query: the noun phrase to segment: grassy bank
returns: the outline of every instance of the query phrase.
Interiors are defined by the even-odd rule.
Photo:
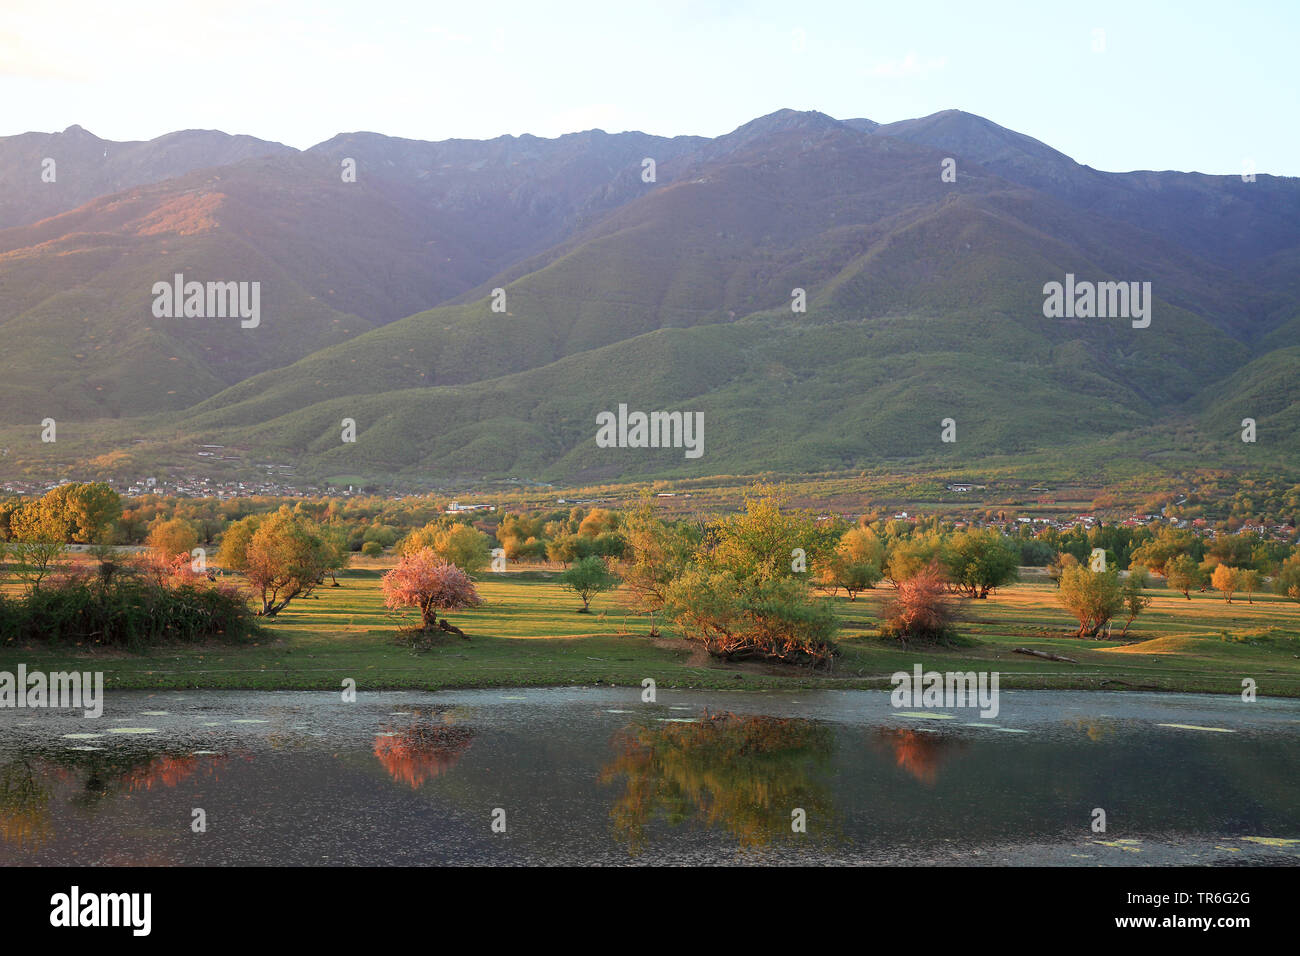
[[[1300,697],[1300,605],[1268,595],[1226,603],[1212,594],[1184,596],[1160,588],[1149,591],[1154,601],[1129,633],[1129,643],[1078,641],[1050,583],[1022,583],[998,592],[988,601],[961,601],[971,647],[905,649],[882,642],[876,632],[881,606],[892,590],[885,585],[850,602],[842,595],[831,599],[842,622],[842,655],[829,675],[763,665],[725,665],[712,660],[667,629],[660,641],[647,638],[647,620],[629,610],[619,590],[594,600],[592,614],[575,614],[580,602],[544,573],[483,575],[483,608],[450,616],[472,639],[444,638],[430,650],[412,650],[396,643],[396,630],[413,622],[413,613],[386,611],[379,590],[380,567],[374,563],[340,574],[338,587],[325,586],[266,624],[266,636],[255,644],[166,647],[137,654],[70,647],[0,647],[0,670],[13,671],[19,663],[46,671],[74,669],[104,671],[107,686],[118,688],[337,689],[349,677],[362,689],[447,688],[613,684],[637,687],[647,676],[666,688],[883,688],[891,673],[921,663],[926,669],[999,671],[1002,688],[1139,689],[1240,694],[1243,677],[1256,680],[1259,695]],[[1014,653],[1019,646],[1075,659],[1077,663],[1055,662]]]

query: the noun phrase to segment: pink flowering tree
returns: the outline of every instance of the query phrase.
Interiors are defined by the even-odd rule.
[[[419,607],[423,630],[428,630],[436,626],[437,611],[452,611],[481,605],[482,601],[468,575],[455,565],[445,562],[429,546],[403,556],[397,566],[385,574],[381,582],[386,607],[393,609],[404,607]]]

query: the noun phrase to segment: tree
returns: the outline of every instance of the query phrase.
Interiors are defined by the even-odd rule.
[[[340,586],[337,580],[337,573],[347,567],[350,561],[351,554],[349,550],[347,536],[343,529],[335,526],[321,528],[321,535],[326,547],[326,554],[327,562],[326,571],[331,576],[332,586],[336,588]]]
[[[771,485],[760,484],[745,492],[743,511],[714,521],[709,527],[704,544],[708,552],[708,563],[714,569],[731,573],[740,581],[761,581],[803,574],[796,567],[796,553],[802,551],[808,564],[815,564],[818,551],[834,548],[834,540],[820,532],[812,515],[805,511],[786,511],[787,496],[783,490]]]
[[[1274,589],[1276,593],[1295,601],[1300,602],[1300,551],[1297,551],[1283,562],[1274,582]]]
[[[198,543],[198,533],[191,523],[181,518],[173,518],[166,520],[159,518],[150,525],[146,541],[147,546],[152,550],[169,558],[180,553],[190,554]]]
[[[1173,589],[1182,592],[1186,599],[1190,600],[1190,590],[1195,589],[1201,589],[1205,582],[1205,576],[1197,561],[1190,554],[1180,554],[1168,560],[1165,565],[1165,573],[1168,586]]]
[[[861,528],[852,528],[844,533],[835,549],[823,563],[820,575],[822,583],[835,588],[844,587],[851,601],[855,601],[857,593],[874,587],[882,579],[885,554],[884,544],[874,532]]]
[[[490,560],[490,538],[470,525],[457,523],[449,525],[433,522],[407,535],[398,546],[398,554],[405,555],[429,548],[446,563],[453,564],[472,577],[487,567]]]
[[[972,598],[986,599],[991,590],[1016,580],[1018,573],[1019,551],[1011,542],[992,528],[957,533],[947,542],[944,558],[950,580],[958,589]]]
[[[1059,589],[1061,582],[1061,578],[1065,567],[1079,566],[1079,562],[1072,553],[1062,551],[1058,553],[1047,565],[1047,572],[1049,577]]]
[[[53,526],[57,526],[64,543],[96,544],[107,540],[112,524],[122,515],[121,498],[106,482],[90,483],[69,483],[50,490],[35,504],[46,511]]]
[[[1241,569],[1238,573],[1237,582],[1238,588],[1248,596],[1248,603],[1253,604],[1253,594],[1260,590],[1261,581],[1261,577],[1258,571],[1254,569]]]
[[[653,615],[664,608],[668,585],[685,570],[695,543],[685,524],[670,525],[657,516],[651,494],[645,491],[634,509],[624,518],[622,529],[628,548],[624,579],[631,593],[634,608],[651,614],[650,637],[658,636]]]
[[[936,534],[927,536],[895,541],[889,549],[886,572],[891,583],[897,588],[904,580],[913,578],[942,558],[942,541]]]
[[[839,653],[833,639],[837,623],[828,602],[812,600],[805,578],[779,577],[741,581],[733,573],[695,564],[673,581],[668,590],[666,610],[681,627],[686,638],[701,643],[710,655],[729,661],[757,658],[816,667],[830,664]]]
[[[605,533],[615,532],[619,530],[619,516],[617,512],[599,508],[593,508],[580,522],[576,532],[580,535],[593,538]]]
[[[614,588],[621,579],[609,569],[600,557],[593,555],[577,561],[559,576],[559,580],[562,586],[578,595],[584,603],[578,613],[589,613],[589,601],[597,595]]]
[[[1136,564],[1129,570],[1129,575],[1122,588],[1123,607],[1129,614],[1119,637],[1123,638],[1136,617],[1151,604],[1151,598],[1144,593],[1148,580],[1146,569]]]
[[[1113,567],[1101,572],[1094,572],[1085,566],[1076,564],[1062,569],[1058,599],[1079,621],[1078,637],[1097,638],[1103,628],[1107,628],[1112,617],[1124,607],[1124,599],[1118,579],[1118,570]]]
[[[1220,564],[1214,568],[1210,584],[1217,590],[1223,593],[1225,602],[1231,603],[1234,593],[1238,586],[1239,570],[1224,564]]]
[[[261,616],[275,616],[295,598],[308,595],[322,579],[331,561],[328,547],[315,523],[309,519],[296,515],[285,505],[265,518],[250,539],[247,550],[245,573],[250,583],[260,595],[262,605]]]
[[[255,533],[262,521],[262,515],[250,515],[229,525],[222,536],[217,557],[219,566],[228,570],[245,571],[248,565],[248,547]]]
[[[416,551],[402,555],[397,566],[383,576],[381,584],[386,606],[392,609],[403,607],[418,607],[421,615],[421,630],[427,632],[435,627],[438,611],[452,611],[478,606],[483,603],[470,578],[463,570],[445,561],[432,548],[426,547]],[[453,631],[465,637],[464,633],[444,622],[444,630]]]
[[[1132,552],[1130,561],[1138,563],[1158,573],[1164,573],[1167,577],[1170,564],[1181,557],[1190,557],[1194,565],[1200,559],[1202,549],[1196,536],[1189,531],[1165,527],[1160,527],[1152,539],[1143,543]]]
[[[15,571],[33,593],[39,589],[41,583],[61,561],[65,550],[65,527],[60,516],[51,508],[43,506],[41,501],[32,501],[13,513],[10,520],[11,550],[15,558]]]

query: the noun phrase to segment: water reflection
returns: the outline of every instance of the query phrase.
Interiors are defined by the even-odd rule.
[[[415,789],[455,767],[470,746],[475,732],[469,727],[453,725],[424,725],[411,727],[398,731],[387,729],[375,738],[374,754],[393,780]]]
[[[59,791],[68,805],[94,811],[110,797],[160,788],[174,788],[197,775],[215,778],[227,758],[179,751],[152,750],[112,753],[96,751],[52,750],[33,752],[0,765],[0,841],[25,849],[37,849],[54,835],[51,817],[51,798]]]
[[[936,782],[941,764],[966,747],[966,741],[925,731],[891,728],[878,728],[869,738],[869,743],[875,751],[892,757],[896,765],[921,782],[932,787]]]
[[[23,848],[38,848],[49,839],[52,830],[49,818],[49,801],[52,791],[38,776],[38,771],[29,759],[22,759],[0,766],[0,841]]]
[[[634,856],[646,847],[650,823],[661,817],[674,827],[691,820],[707,828],[721,828],[747,849],[766,845],[779,835],[792,835],[791,814],[796,807],[805,810],[810,821],[829,821],[833,807],[826,773],[835,746],[831,729],[810,720],[761,716],[712,715],[707,713],[698,723],[632,724],[616,734],[612,742],[614,757],[599,774],[602,784],[623,785],[609,812],[613,831]]]

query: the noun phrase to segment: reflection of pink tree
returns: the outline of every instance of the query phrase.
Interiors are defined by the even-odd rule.
[[[421,614],[422,629],[428,630],[435,626],[437,611],[453,611],[480,605],[482,601],[468,575],[458,567],[443,560],[430,548],[426,547],[402,557],[398,565],[383,576],[382,585],[386,606],[391,609],[402,607],[419,607]]]

